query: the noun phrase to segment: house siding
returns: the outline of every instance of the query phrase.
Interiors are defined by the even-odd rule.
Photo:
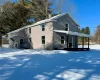
[[[37,26],[31,28],[32,32],[31,35],[33,47],[33,49],[48,49],[46,48],[51,49],[53,49],[53,27],[52,22],[47,22],[49,23],[45,23],[45,31],[42,31],[42,29],[41,25],[37,25]],[[45,44],[42,44],[42,42],[41,37],[44,36],[45,36]]]
[[[12,48],[21,48],[20,41],[20,39],[23,39],[25,44],[26,43],[27,43],[26,46],[27,48],[36,49],[52,49],[56,47],[57,48],[67,48],[67,36],[66,34],[54,32],[53,30],[65,30],[66,24],[69,24],[69,31],[78,32],[78,28],[76,24],[71,18],[68,14],[65,15],[56,19],[56,21],[45,22],[45,31],[42,31],[42,27],[41,25],[43,24],[40,24],[33,26],[32,25],[28,28],[23,29],[17,32],[13,32],[16,34],[14,35],[13,36],[11,32],[8,37],[9,37],[10,47]],[[73,47],[76,47],[74,48],[78,47],[78,40],[77,36],[74,36],[70,35],[69,38],[69,42],[70,44],[73,36]],[[61,44],[61,36],[65,36],[65,44]],[[42,44],[42,40],[41,37],[44,36],[45,36],[45,44]],[[10,39],[13,38],[15,41],[14,42]],[[30,27],[31,29],[31,34],[29,31]],[[29,38],[31,38],[31,42],[30,43]],[[17,47],[16,46],[17,43]]]
[[[58,18],[56,22],[53,22],[54,30],[65,30],[65,28],[66,26],[64,25],[68,24],[69,28],[69,31],[78,32],[78,27],[77,26],[72,20],[69,16],[70,15],[65,14],[67,15],[61,16],[63,17]],[[54,46],[55,48],[59,46],[59,48],[62,47],[67,48],[67,35],[65,34],[54,32]],[[72,36],[73,38],[73,47],[79,47],[75,45],[78,45],[78,41],[77,36],[74,36],[70,35],[69,38],[69,43],[71,43]],[[65,44],[61,44],[61,41],[60,36],[65,36]],[[76,37],[76,38],[75,39],[75,37]]]
[[[21,48],[20,41],[20,39],[23,39],[23,42],[26,43],[27,47],[28,49],[28,47],[31,48],[33,47],[30,47],[31,45],[28,39],[29,39],[29,35],[28,34],[27,29],[22,29],[24,30],[21,30],[15,33],[18,35],[10,37],[9,38],[10,46],[12,48]],[[13,38],[14,40],[14,42],[10,39]],[[11,36],[9,35],[13,34],[12,32],[11,34],[8,35]],[[16,46],[17,43],[17,47]]]

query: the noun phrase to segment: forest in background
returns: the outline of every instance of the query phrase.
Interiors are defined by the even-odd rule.
[[[2,5],[0,5],[0,46],[2,46],[2,36],[7,34],[9,32],[17,29],[27,25],[32,24],[36,22],[44,19],[49,18],[50,13],[53,17],[54,16],[58,14],[63,13],[64,3],[65,0],[17,0],[17,2],[13,2],[15,3],[9,1]],[[98,26],[96,32],[95,30],[95,34],[92,36],[91,36],[90,40],[93,42],[99,43],[100,45],[100,26]],[[80,29],[79,27],[79,32],[82,33],[89,34],[90,36],[90,32],[91,32],[89,27],[82,28]],[[69,3],[66,9],[68,10],[65,12],[71,12],[73,9],[73,5]],[[81,41],[82,37],[79,37],[79,43],[81,43]],[[85,42],[87,42],[87,39],[85,39]],[[52,8],[53,5],[54,5],[56,6]],[[6,42],[6,43],[8,42],[4,39]],[[4,40],[3,43],[5,43]]]

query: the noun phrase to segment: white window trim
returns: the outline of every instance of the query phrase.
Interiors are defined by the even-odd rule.
[[[69,24],[67,22],[64,26],[66,29],[66,24],[68,24],[68,32],[69,30]]]
[[[61,35],[60,38],[60,44],[62,44],[61,41]],[[65,35],[64,37],[64,45],[65,43]],[[62,36],[63,36],[63,35],[62,34]]]
[[[45,32],[45,28],[46,24],[44,23],[42,24],[41,25],[41,31],[43,29],[42,25],[44,25],[44,30]]]
[[[47,44],[46,43],[46,37],[44,34],[45,38],[45,39],[42,39],[42,35],[41,37],[41,41],[42,40],[45,40],[45,43],[45,44],[41,44],[43,45]]]

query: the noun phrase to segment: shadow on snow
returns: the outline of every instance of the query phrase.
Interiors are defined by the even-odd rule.
[[[81,52],[69,52],[65,54],[53,54],[43,55],[39,54],[25,55],[20,55],[14,56],[17,58],[12,59],[6,58],[0,59],[0,80],[93,80],[100,79],[100,51],[98,50],[89,50],[91,51]]]

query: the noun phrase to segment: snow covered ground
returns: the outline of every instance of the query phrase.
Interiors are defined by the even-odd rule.
[[[92,45],[90,46],[91,50],[89,51],[84,51],[78,52],[64,51],[58,50],[60,51],[53,51],[39,50],[41,51],[35,50],[24,50],[14,49],[4,48],[0,48],[0,80],[100,80],[100,45]]]

